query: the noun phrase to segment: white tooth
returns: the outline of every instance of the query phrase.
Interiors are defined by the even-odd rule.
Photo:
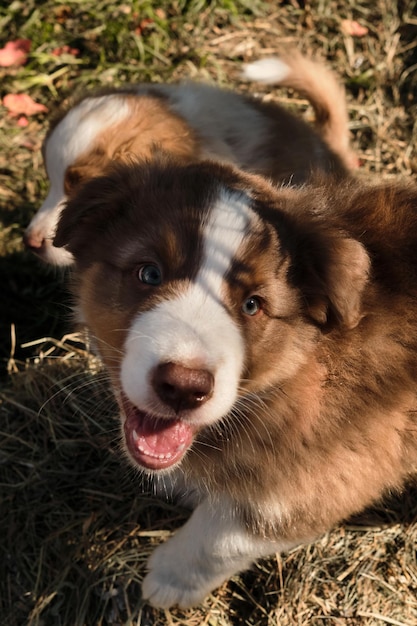
[[[172,453],[164,454],[154,454],[148,450],[145,450],[143,446],[142,446],[138,443],[140,438],[136,432],[137,431],[133,431],[133,438],[137,446],[137,449],[142,453],[153,458],[156,458],[160,460],[166,460],[172,458]],[[182,446],[181,449],[182,449],[186,446]]]

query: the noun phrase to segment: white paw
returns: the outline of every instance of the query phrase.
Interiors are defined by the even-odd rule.
[[[232,576],[240,571],[247,569],[258,556],[265,556],[274,552],[278,545],[251,535],[236,517],[236,511],[233,503],[225,499],[215,505],[207,500],[199,504],[186,524],[175,533],[173,537],[154,551],[148,562],[149,572],[143,582],[142,588],[143,598],[155,607],[166,608],[176,605],[184,608],[200,604],[207,595]]]
[[[206,562],[194,563],[189,561],[186,554],[175,551],[175,541],[171,540],[158,547],[151,556],[148,562],[149,571],[142,584],[142,597],[155,607],[166,608],[176,605],[185,608],[200,604],[213,589],[223,582],[225,576],[214,576],[210,571],[210,558]]]

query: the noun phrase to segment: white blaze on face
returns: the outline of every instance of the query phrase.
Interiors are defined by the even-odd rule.
[[[121,370],[121,379],[123,390],[132,403],[142,410],[158,415],[163,415],[163,411],[150,384],[152,373],[157,365],[169,362],[179,363],[185,367],[207,369],[214,375],[214,391],[212,397],[201,406],[188,413],[188,420],[203,425],[208,425],[225,415],[235,403],[244,357],[244,344],[239,328],[222,304],[225,276],[243,240],[252,213],[246,196],[242,193],[221,192],[218,201],[208,216],[207,222],[204,226],[204,251],[202,265],[194,282],[176,296],[167,299],[148,311],[139,315],[132,325],[125,344],[125,355]]]

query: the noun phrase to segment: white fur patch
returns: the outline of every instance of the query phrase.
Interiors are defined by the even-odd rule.
[[[180,607],[189,607],[199,603],[213,590],[232,575],[249,567],[255,559],[292,548],[297,542],[275,542],[252,535],[246,530],[236,517],[233,505],[228,500],[224,499],[213,506],[206,500],[199,505],[187,523],[171,538],[155,550],[148,561],[149,572],[143,582],[143,596],[154,606],[166,608],[178,603]]]
[[[122,386],[130,401],[141,409],[159,415],[168,409],[161,406],[149,382],[154,369],[159,363],[175,362],[187,367],[195,367],[207,369],[213,374],[215,381],[213,396],[206,402],[187,415],[191,422],[204,426],[210,424],[224,416],[234,404],[244,359],[244,346],[239,328],[224,308],[222,301],[224,286],[224,278],[237,251],[243,240],[251,212],[244,194],[227,194],[222,191],[204,229],[204,255],[202,265],[195,281],[177,295],[166,299],[150,310],[139,315],[132,325],[125,344],[125,357],[122,364],[121,375]]]
[[[278,58],[265,58],[246,65],[244,66],[243,77],[251,81],[255,81],[266,84],[274,83],[278,83],[287,78],[291,71],[289,67],[285,62]]]
[[[46,141],[45,150],[45,163],[52,189],[56,192],[63,191],[64,174],[67,167],[72,164],[85,152],[91,149],[97,136],[107,128],[120,122],[129,114],[129,105],[125,98],[114,95],[92,98],[87,98],[83,100],[76,106],[70,110],[54,129]]]
[[[265,145],[270,141],[270,123],[264,115],[240,95],[230,90],[222,90],[204,83],[184,83],[179,86],[171,85],[158,85],[158,91],[167,95],[169,99],[169,107],[172,112],[176,113],[188,123],[202,140],[200,158],[208,159],[233,164],[251,170],[254,165],[254,156],[260,153]]]

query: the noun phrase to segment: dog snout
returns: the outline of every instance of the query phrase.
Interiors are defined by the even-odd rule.
[[[174,409],[177,413],[182,410],[196,408],[204,403],[212,396],[214,387],[214,378],[211,372],[205,369],[197,369],[189,368],[177,363],[169,362],[158,365],[154,373],[153,382],[154,389],[159,399],[167,405]]]

